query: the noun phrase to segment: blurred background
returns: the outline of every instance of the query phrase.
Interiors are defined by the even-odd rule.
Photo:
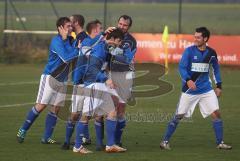
[[[0,31],[1,29],[0,37],[2,48],[0,50],[0,63],[16,63],[35,62],[45,62],[47,57],[47,49],[51,38],[56,30],[55,23],[58,17],[65,16],[69,16],[73,14],[82,14],[85,18],[87,22],[95,19],[99,19],[105,27],[110,26],[115,26],[120,15],[125,14],[132,16],[133,20],[133,25],[130,31],[136,33],[162,33],[165,25],[168,25],[170,33],[183,34],[192,34],[197,26],[206,26],[209,28],[213,35],[240,35],[240,0],[110,0],[36,0],[0,0]]]

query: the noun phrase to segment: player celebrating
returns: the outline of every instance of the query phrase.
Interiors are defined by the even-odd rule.
[[[59,110],[59,107],[64,106],[65,99],[66,93],[66,87],[65,82],[67,81],[67,77],[69,70],[69,62],[78,56],[79,49],[72,47],[70,35],[72,31],[72,27],[70,19],[66,17],[62,17],[57,20],[56,24],[59,34],[52,39],[49,49],[49,57],[44,71],[41,77],[39,89],[37,98],[35,106],[30,110],[27,116],[25,121],[22,126],[19,130],[17,134],[17,139],[19,143],[23,143],[26,133],[29,129],[35,120],[39,115],[48,105],[52,105],[53,107],[46,117],[46,126],[44,136],[41,142],[45,144],[51,144],[57,142],[51,139],[51,137],[55,124],[56,126],[57,117],[56,115]]]
[[[72,99],[72,103],[71,107],[72,107],[71,115],[66,125],[66,130],[65,141],[61,148],[64,150],[68,150],[70,147],[70,140],[74,130],[75,124],[75,123],[79,118],[82,107],[83,97],[81,96],[82,94],[81,86],[82,82],[82,71],[85,70],[85,64],[87,63],[87,59],[83,56],[79,56],[76,60],[77,61],[73,61],[72,68],[73,68],[72,72],[73,90]],[[83,29],[85,21],[84,17],[81,15],[73,15],[69,17],[72,23],[73,31],[76,36],[75,41],[77,43],[73,44],[75,46],[82,42],[88,36],[84,30]],[[88,130],[87,130],[85,135],[88,135]],[[76,100],[78,100],[77,102],[76,104]]]
[[[115,136],[114,138],[117,123],[116,118],[116,113],[114,103],[112,99],[112,93],[117,97],[117,93],[113,90],[114,86],[112,80],[107,77],[106,73],[102,71],[103,64],[107,60],[108,54],[107,50],[110,45],[114,47],[119,46],[124,35],[120,29],[116,29],[106,36],[106,41],[101,41],[95,46],[93,48],[89,57],[89,61],[84,78],[84,83],[86,86],[84,90],[85,100],[84,98],[83,114],[81,120],[77,123],[76,137],[75,146],[74,144],[73,152],[79,153],[83,154],[92,153],[92,152],[82,146],[82,142],[83,132],[86,130],[84,125],[91,116],[102,116],[107,114],[106,122],[107,142],[105,152],[124,152],[127,150],[116,145],[115,144]],[[101,137],[101,131],[99,135],[98,130],[102,131],[100,126],[96,131],[96,135]],[[100,137],[100,142],[102,138]]]
[[[72,97],[72,107],[71,120],[68,121],[66,129],[66,135],[65,142],[61,148],[66,150],[70,148],[70,139],[72,135],[74,127],[75,127],[75,122],[79,120],[79,117],[82,111],[83,101],[84,101],[83,86],[84,88],[83,80],[88,60],[87,58],[93,47],[101,38],[102,26],[101,22],[99,20],[96,20],[89,22],[86,27],[88,34],[80,39],[81,43],[81,48],[78,60],[73,69],[73,83],[74,85]],[[87,144],[85,145],[91,144],[91,140],[89,134],[88,126],[88,122],[84,123],[85,128],[83,140],[83,144]],[[84,26],[83,25],[79,26],[80,20],[77,24],[73,22],[73,28],[80,30],[81,29],[77,29]],[[81,32],[76,36],[80,38],[79,34],[81,34],[85,35],[86,34],[82,29]]]
[[[131,98],[133,81],[133,67],[133,61],[136,51],[136,41],[135,39],[128,31],[132,25],[132,18],[127,15],[123,15],[119,17],[118,22],[118,28],[122,30],[124,34],[124,39],[120,48],[115,52],[113,50],[113,55],[116,55],[112,58],[122,63],[111,63],[110,68],[111,66],[111,76],[113,81],[116,86],[117,93],[118,93],[121,99],[117,106],[117,123],[115,137],[116,144],[120,145],[121,147],[121,137],[124,129],[126,125],[125,114],[125,109],[127,101]]]
[[[220,97],[221,93],[222,83],[220,75],[220,71],[216,51],[205,44],[209,41],[210,34],[209,30],[205,27],[200,27],[196,29],[194,37],[194,41],[195,45],[189,47],[185,50],[179,63],[179,72],[182,79],[182,92],[178,106],[174,117],[169,123],[163,140],[160,144],[160,149],[170,149],[169,141],[177,126],[180,120],[184,117],[190,117],[194,110],[196,105],[199,104],[201,114],[204,118],[211,115],[212,119],[212,123],[216,138],[217,148],[220,149],[231,149],[232,147],[228,145],[223,142],[223,122],[220,117],[219,106],[217,97]],[[213,90],[209,76],[209,72],[210,66],[213,66],[214,78],[216,85],[215,91]]]

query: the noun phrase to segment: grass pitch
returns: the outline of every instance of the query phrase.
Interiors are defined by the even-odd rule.
[[[240,107],[239,99],[240,79],[240,70],[229,67],[222,67],[223,89],[223,94],[220,100],[220,106],[224,123],[224,134],[225,142],[233,145],[232,151],[221,151],[216,149],[215,141],[210,118],[203,119],[197,107],[192,118],[181,123],[178,128],[171,141],[172,151],[163,151],[159,149],[159,143],[164,133],[168,119],[174,113],[180,92],[180,79],[178,75],[176,65],[171,65],[169,74],[161,78],[173,84],[174,88],[170,93],[157,97],[145,99],[137,99],[137,106],[127,108],[128,124],[123,139],[124,147],[127,147],[128,151],[122,154],[107,154],[103,152],[95,152],[86,156],[74,154],[71,150],[67,151],[61,150],[59,145],[41,145],[40,140],[43,134],[46,111],[41,114],[27,134],[25,142],[22,144],[17,143],[16,138],[16,132],[24,120],[27,113],[31,107],[31,103],[35,101],[38,88],[38,82],[44,65],[0,65],[0,137],[0,160],[5,161],[65,161],[69,160],[73,161],[84,160],[111,161],[109,160],[121,161],[125,160],[138,161],[157,161],[155,160],[169,161],[240,161],[240,143],[239,135],[240,131],[239,120]],[[65,122],[59,118],[54,134],[55,139],[62,142],[64,141],[65,127]],[[94,151],[95,147],[95,137],[93,124],[91,121],[90,126],[90,132],[93,142],[88,148]]]

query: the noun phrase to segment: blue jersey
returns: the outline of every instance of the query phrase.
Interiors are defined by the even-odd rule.
[[[72,68],[73,66],[72,73],[72,81],[74,85],[83,84],[82,79],[84,75],[87,62],[87,58],[86,57],[81,55],[80,53],[79,56],[73,63]],[[82,43],[84,42],[84,40],[89,36],[85,33],[87,32],[82,31],[84,32],[79,33],[76,37],[75,43],[74,46],[77,46],[79,41]]]
[[[81,84],[83,83],[83,79],[85,72],[88,61],[88,60],[84,53],[82,53],[82,49],[85,47],[92,48],[92,45],[96,43],[100,38],[101,35],[99,35],[94,38],[89,37],[85,32],[81,34],[83,35],[77,34],[81,36],[76,36],[78,37],[76,38],[80,37],[79,38],[81,37],[81,46],[78,59],[75,65],[73,66],[75,67],[73,71],[72,80],[74,85]],[[92,49],[88,51],[91,52]]]
[[[179,72],[182,79],[182,92],[195,95],[196,94],[200,94],[208,92],[208,91],[212,90],[212,83],[209,74],[210,67],[214,68],[213,69],[213,76],[216,84],[218,88],[221,88],[221,82],[220,70],[219,66],[216,52],[212,48],[208,47],[204,51],[200,51],[195,45],[190,47],[189,47],[185,50],[179,63]],[[197,89],[195,90],[188,89],[186,82],[189,80],[193,80],[195,82]]]
[[[101,70],[104,63],[105,62],[106,62],[108,54],[109,54],[106,49],[107,43],[106,45],[105,41],[100,41],[99,43],[92,48],[91,53],[89,57],[88,63],[86,71],[84,78],[84,84],[87,85],[92,84],[90,83],[100,82],[104,82],[107,80],[107,76],[105,72]]]
[[[130,67],[133,62],[133,59],[135,55],[137,49],[136,46],[137,44],[135,39],[131,34],[127,33],[125,33],[123,42],[121,46],[120,47],[122,50],[122,54],[119,54],[115,55],[112,57],[112,61],[110,65],[112,67],[110,67],[112,71],[122,72],[124,71],[128,71],[133,70]]]
[[[72,46],[71,41],[71,37],[68,37],[67,40],[62,40],[62,39],[61,35],[58,34],[57,36],[53,37],[49,49],[49,54],[48,61],[43,72],[43,74],[51,75],[53,77],[59,81],[62,82],[66,81],[68,77],[69,69],[69,62],[71,61],[78,56],[79,49]]]

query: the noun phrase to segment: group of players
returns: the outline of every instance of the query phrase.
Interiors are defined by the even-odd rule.
[[[121,139],[124,127],[126,126],[125,113],[126,102],[131,98],[131,92],[133,84],[134,72],[133,61],[136,50],[136,40],[128,31],[132,24],[131,16],[125,15],[119,16],[117,27],[110,27],[103,31],[101,22],[98,20],[90,21],[86,26],[86,31],[84,31],[84,25],[85,21],[83,15],[72,15],[70,18],[66,17],[62,17],[57,20],[56,24],[59,34],[52,39],[49,49],[49,58],[41,78],[36,104],[28,113],[26,119],[17,134],[17,139],[19,143],[23,142],[27,132],[40,113],[49,105],[51,105],[50,112],[46,115],[45,130],[41,142],[44,144],[56,144],[57,142],[51,138],[57,119],[57,115],[59,111],[60,107],[64,106],[67,88],[66,81],[67,83],[70,73],[72,77],[73,90],[72,95],[71,114],[66,124],[66,134],[64,143],[61,149],[70,149],[71,139],[74,129],[76,129],[76,135],[73,148],[73,152],[84,154],[93,153],[83,145],[91,143],[88,128],[88,123],[91,118],[95,118],[96,146],[96,150],[104,150],[109,153],[125,152],[127,149],[122,147]],[[233,148],[223,142],[223,124],[220,115],[217,97],[221,95],[221,80],[219,67],[216,52],[206,44],[210,36],[208,29],[204,27],[196,28],[194,39],[195,44],[184,51],[183,56],[179,64],[179,72],[182,79],[183,88],[177,110],[173,118],[169,123],[163,140],[160,144],[160,149],[170,149],[169,141],[178,124],[183,117],[191,116],[197,104],[199,103],[201,112],[204,118],[211,115],[213,119],[213,127],[216,135],[217,145],[217,149],[229,149]],[[212,84],[209,80],[209,73],[210,65],[213,67],[216,86],[215,92],[213,91]],[[104,133],[104,126],[106,126],[106,145],[103,143]],[[73,31],[76,36],[70,36]]]
[[[23,143],[26,133],[40,113],[49,105],[51,105],[51,111],[46,115],[45,131],[41,141],[44,144],[55,144],[57,142],[51,138],[57,119],[57,115],[59,111],[60,107],[64,106],[67,88],[66,83],[71,70],[73,86],[72,103],[72,111],[66,126],[66,138],[62,148],[69,149],[71,144],[70,140],[76,123],[76,133],[75,144],[73,148],[74,152],[86,154],[92,152],[83,146],[83,140],[87,145],[91,141],[89,136],[88,127],[88,122],[90,118],[95,118],[96,142],[96,149],[108,152],[124,152],[127,150],[121,147],[121,136],[126,123],[124,116],[126,103],[131,96],[131,92],[133,73],[133,69],[131,66],[136,50],[136,40],[128,33],[128,29],[132,26],[132,21],[131,17],[127,15],[123,15],[119,17],[117,27],[109,27],[104,33],[102,30],[102,25],[100,21],[96,20],[89,22],[86,26],[86,31],[83,30],[85,21],[83,15],[72,15],[70,18],[66,17],[62,17],[57,20],[56,24],[59,34],[52,39],[49,49],[49,56],[47,64],[41,78],[36,104],[29,112],[25,121],[17,134],[18,142]],[[103,124],[104,118],[106,121],[106,131],[107,137],[105,146],[103,142],[104,129]],[[76,37],[74,40],[71,34],[74,30]]]

